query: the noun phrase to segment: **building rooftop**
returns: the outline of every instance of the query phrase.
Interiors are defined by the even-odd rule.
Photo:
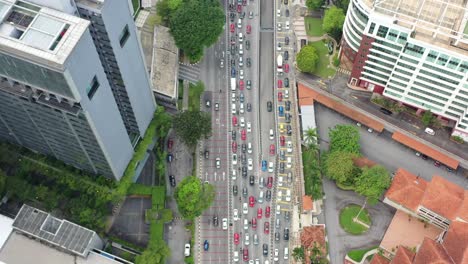
[[[371,261],[370,264],[388,264],[391,262],[386,258],[384,257],[379,254],[374,254],[374,256]]]
[[[443,240],[442,244],[455,263],[460,264],[464,263],[468,263],[468,223],[464,222],[456,221],[451,224],[449,229]]]
[[[175,44],[175,42],[169,31],[169,28],[161,26],[156,26],[154,34],[153,60],[151,74],[153,89],[156,92],[167,96],[171,98],[177,98],[177,73],[176,75],[178,64],[178,49]]]
[[[46,63],[50,62],[62,65],[88,27],[89,23],[87,20],[52,9],[36,5],[28,2],[16,0],[0,0],[0,51],[16,54],[18,56],[30,59],[37,59],[42,63]]]
[[[6,216],[0,214],[0,249],[1,249],[8,238],[13,229],[12,225],[14,220]]]
[[[414,259],[413,264],[426,264],[430,263],[445,264],[449,264],[453,263],[450,257],[444,249],[442,245],[433,240],[429,238],[425,238]]]
[[[305,226],[301,232],[300,237],[301,245],[306,249],[310,249],[314,247],[315,246],[319,247],[322,251],[324,253],[326,253],[327,249],[326,250],[325,230],[325,226],[323,225],[316,225],[312,226]]]
[[[310,211],[314,209],[314,204],[313,199],[312,197],[307,195],[303,195],[303,210]]]
[[[415,254],[416,253],[410,250],[407,247],[403,246],[399,246],[397,250],[395,255],[391,262],[391,264],[411,264],[414,258]]]
[[[427,181],[401,168],[397,170],[390,187],[387,192],[385,196],[389,199],[415,212],[419,206],[424,194],[425,188],[426,190]]]
[[[88,246],[92,240],[97,234],[93,231],[68,221],[56,218],[49,214],[24,204],[15,218],[13,224],[13,228],[36,237],[46,242],[66,250],[82,256],[87,252]]]

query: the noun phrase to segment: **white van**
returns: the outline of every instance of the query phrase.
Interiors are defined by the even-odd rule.
[[[289,250],[287,246],[285,249],[284,247],[284,258],[286,261],[289,257]]]
[[[236,104],[234,103],[232,103],[232,109],[231,107],[232,111],[232,114],[236,114],[237,110],[236,112]]]
[[[261,204],[262,203],[263,203],[264,192],[262,191],[261,191],[258,198],[257,202]]]

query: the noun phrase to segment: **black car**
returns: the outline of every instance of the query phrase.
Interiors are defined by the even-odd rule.
[[[246,178],[247,176],[247,168],[248,167],[244,166],[242,168],[242,177]]]
[[[237,196],[238,192],[238,188],[237,185],[234,185],[233,188],[233,195],[236,196]]]
[[[286,111],[290,111],[291,106],[291,102],[288,100],[289,101],[285,101],[285,109]]]
[[[289,38],[290,37],[285,37],[285,45],[289,45],[289,40],[290,42]]]
[[[231,40],[230,44],[231,42],[231,45],[235,45],[236,43],[236,37],[234,36],[232,36],[230,40]]]
[[[279,157],[280,155],[280,160],[286,160],[285,155],[285,151],[284,150],[280,150]]]
[[[285,122],[287,123],[291,123],[291,114],[287,113],[285,115]]]
[[[230,21],[233,22],[234,22],[235,16],[236,18],[236,13],[232,12],[230,14]]]
[[[280,239],[280,233],[279,232],[275,232],[275,241],[279,241]]]
[[[245,17],[245,12],[242,12],[240,16],[240,19],[244,19]],[[286,1],[287,1],[288,0],[286,0]]]
[[[284,80],[284,84],[285,88],[289,88],[289,78],[285,78]]]
[[[250,175],[249,179],[249,183],[252,187],[254,185],[255,181],[255,177],[252,175]]]
[[[279,172],[282,173],[284,173],[285,169],[285,165],[284,162],[281,162],[280,164],[280,168]]]
[[[268,112],[272,112],[272,103],[273,102],[269,101],[267,103],[267,110]]]
[[[245,143],[244,142],[241,146],[241,149],[242,153],[246,153],[247,149],[247,147]]]
[[[170,175],[169,178],[171,187],[175,187],[176,185],[175,176],[174,175]]]
[[[290,13],[289,14],[289,9],[286,9],[285,13],[286,17],[289,17]]]
[[[246,106],[247,112],[251,112],[252,110],[252,108],[251,103],[247,103],[247,108]]]
[[[236,131],[234,130],[232,130],[232,140],[236,140]]]
[[[286,221],[289,221],[290,217],[290,212],[289,211],[285,211],[284,213],[284,217]]]
[[[231,59],[231,67],[235,67],[236,65],[236,63],[234,59]]]
[[[289,240],[289,228],[284,228],[284,240]]]
[[[214,226],[218,226],[219,224],[218,220],[218,216],[216,215],[214,215],[213,218],[213,224]]]
[[[268,255],[268,245],[267,244],[263,244],[263,255],[266,256]]]
[[[245,199],[248,195],[248,191],[246,187],[243,187],[243,193],[242,194]]]
[[[250,90],[251,88],[251,80],[247,80],[246,82],[247,90]]]
[[[385,114],[388,115],[392,115],[393,113],[393,112],[387,109],[382,107],[381,109],[380,107],[380,111]]]
[[[288,60],[289,58],[289,52],[288,51],[284,51],[284,55],[283,56],[284,60]]]
[[[244,165],[245,166],[247,162],[246,156],[243,152],[241,155],[241,161],[242,165]]]
[[[205,150],[204,155],[205,159],[209,159],[209,151],[207,150]]]
[[[290,136],[292,135],[292,130],[291,125],[287,125],[287,135]]]
[[[249,58],[247,58],[246,63],[247,67],[251,67],[251,59]]]
[[[207,251],[209,250],[209,244],[208,240],[205,240],[204,243],[204,250]]]
[[[170,164],[173,160],[173,155],[172,154],[168,154],[167,159],[167,160]]]
[[[246,50],[249,50],[250,48],[250,41],[248,40],[246,40],[245,45]]]
[[[427,160],[428,158],[428,156],[424,154],[421,155],[421,156],[423,160]]]
[[[265,197],[266,201],[271,201],[271,190],[267,190],[266,193]]]

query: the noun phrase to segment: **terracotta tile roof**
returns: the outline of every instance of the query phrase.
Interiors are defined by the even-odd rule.
[[[416,254],[412,251],[407,248],[408,247],[400,246],[396,252],[395,256],[394,257],[391,262],[391,264],[411,264]]]
[[[421,142],[403,134],[399,132],[395,132],[392,136],[394,140],[415,150],[432,158],[453,169],[457,169],[458,166],[460,162],[426,145]]]
[[[393,179],[392,183],[385,196],[389,199],[413,211],[416,211],[421,201],[425,191],[427,183],[425,180],[401,168],[397,170],[397,171]]]
[[[364,125],[373,129],[377,132],[382,132],[384,128],[384,124],[376,120],[337,101],[316,91],[309,88],[305,85],[299,82],[298,85],[299,106],[308,105],[312,105],[316,101],[354,120],[363,124]]]
[[[386,258],[384,257],[379,254],[374,254],[374,255],[370,263],[371,264],[388,264],[391,262]]]
[[[456,217],[459,219],[457,220],[462,220],[466,222],[468,222],[468,190],[465,190],[464,197],[464,199],[456,215]]]
[[[366,166],[370,168],[371,167],[375,166],[377,163],[365,157],[356,157],[358,158],[353,158],[353,164],[361,168]]]
[[[423,197],[421,201],[421,205],[442,216],[448,219],[455,219],[458,212],[463,202],[465,192],[463,188],[455,184],[454,184],[439,176],[434,176],[428,184]]]
[[[428,238],[425,238],[414,259],[413,264],[429,264],[433,263],[442,264],[451,264],[453,263],[447,253],[441,245],[433,240]]]
[[[315,243],[319,243],[317,244],[320,245],[322,252],[326,253],[326,252],[325,229],[323,225],[319,225],[315,226],[312,226],[304,227],[300,235],[301,244],[305,249],[309,249],[314,247]]]
[[[447,233],[444,238],[442,244],[447,252],[451,257],[456,264],[468,263],[468,223],[457,221],[452,222]]]
[[[304,195],[303,198],[303,210],[308,211],[310,211],[314,209],[314,206],[312,197],[307,195]]]

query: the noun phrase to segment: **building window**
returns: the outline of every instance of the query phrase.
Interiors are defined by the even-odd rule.
[[[128,25],[126,25],[123,30],[122,33],[121,33],[119,38],[120,46],[123,47],[128,39],[130,35],[128,27]]]
[[[375,23],[371,23],[369,30],[369,33],[372,34],[373,34],[374,28],[375,30],[375,26],[376,24]]]
[[[99,87],[100,86],[96,76],[94,76],[90,85],[88,86],[87,91],[88,98],[91,100],[94,95]]]

